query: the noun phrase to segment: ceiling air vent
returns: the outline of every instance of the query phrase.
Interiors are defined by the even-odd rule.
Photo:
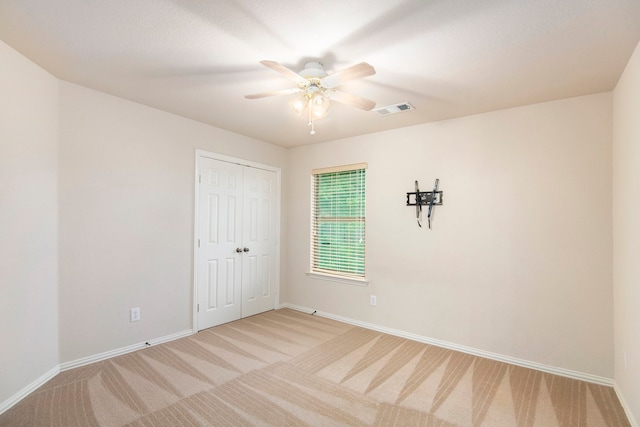
[[[384,107],[376,108],[375,110],[379,115],[384,116],[412,110],[415,108],[408,102],[404,102],[402,103],[396,104]]]

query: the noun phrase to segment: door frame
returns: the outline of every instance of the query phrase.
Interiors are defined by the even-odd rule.
[[[192,312],[192,331],[194,334],[198,332],[198,313],[197,309],[198,291],[198,280],[197,273],[198,269],[199,241],[198,237],[199,221],[199,185],[200,181],[199,158],[207,158],[269,171],[276,173],[276,233],[277,237],[276,248],[275,295],[274,309],[280,308],[280,283],[281,221],[281,168],[244,159],[229,156],[200,149],[195,149],[194,197],[194,217],[193,240],[193,268],[192,273],[193,279]]]

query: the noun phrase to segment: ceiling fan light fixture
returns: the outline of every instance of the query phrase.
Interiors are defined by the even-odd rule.
[[[289,106],[296,116],[300,117],[303,113],[306,107],[308,102],[305,96],[298,96],[293,100],[289,102]]]
[[[323,91],[320,91],[307,96],[308,100],[309,112],[309,119],[308,126],[310,126],[310,134],[313,135],[315,134],[315,121],[323,118],[327,116],[329,108],[331,104],[329,98],[323,95]]]
[[[329,99],[321,94],[316,92],[311,98],[309,103],[314,119],[321,119],[327,116],[329,108],[331,104]]]

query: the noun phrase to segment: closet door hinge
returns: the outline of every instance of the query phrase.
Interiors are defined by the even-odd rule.
[[[199,312],[199,304],[197,304],[197,312]]]
[[[201,183],[201,174],[199,174],[198,177],[198,182]]]
[[[200,239],[198,239],[198,248],[200,248]]]

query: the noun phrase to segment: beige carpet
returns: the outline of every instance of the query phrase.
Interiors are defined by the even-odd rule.
[[[246,425],[305,426],[369,425],[374,426],[630,426],[612,388],[569,379],[464,354],[400,338],[283,308],[200,332],[192,336],[61,373],[0,417],[0,426],[237,426]]]

